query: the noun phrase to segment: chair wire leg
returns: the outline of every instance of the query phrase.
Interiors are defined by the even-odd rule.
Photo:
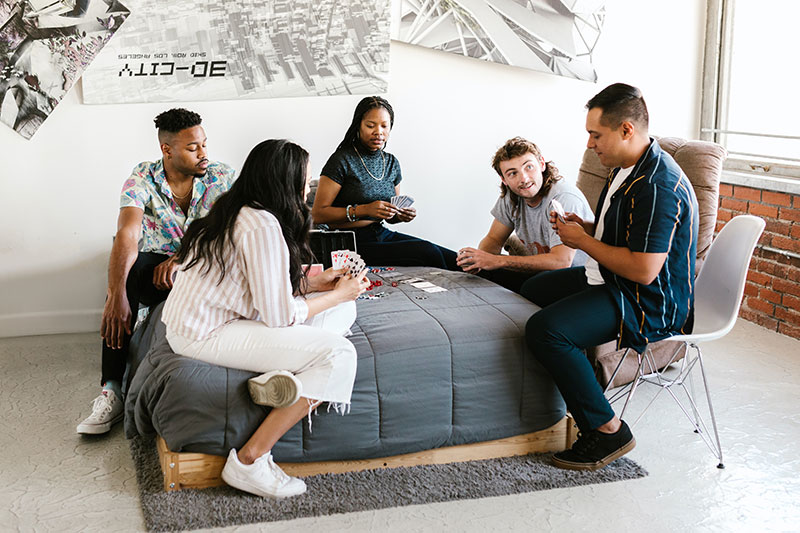
[[[618,418],[623,418],[625,412],[630,401],[633,397],[640,382],[642,378],[642,369],[644,361],[642,354],[637,352],[638,366],[633,382],[631,384],[630,389],[624,403],[623,408]],[[626,353],[627,356],[627,350]]]
[[[699,361],[703,382],[706,393],[709,410],[716,441],[717,449],[716,449],[719,462],[716,468],[724,469],[721,444],[720,442],[716,420],[712,404],[710,391],[708,385],[707,379],[702,358],[702,354],[698,346],[697,348],[697,354]]]
[[[604,390],[604,394],[608,392],[612,387],[614,380],[619,372],[629,353],[631,349],[627,347],[626,349],[610,378],[609,379],[607,384]]]
[[[689,397],[695,419],[695,425],[699,427],[701,422],[701,418],[694,399],[695,397],[696,399],[693,374],[690,370],[687,374],[687,379],[689,384],[689,388],[686,392]],[[685,367],[686,361],[688,358],[688,346],[687,348],[687,352],[684,358],[683,362]],[[699,348],[693,344],[692,346],[699,355]],[[695,428],[695,432],[699,432],[699,430]],[[687,389],[684,387],[685,391]]]
[[[685,381],[691,373],[697,363],[701,361],[699,347],[693,346],[697,350],[698,355],[685,365],[681,370],[681,374],[673,380],[667,381],[661,385],[659,392],[666,390],[684,414],[694,427],[694,431],[698,434],[709,449],[720,461],[717,468],[723,468],[721,457],[721,448],[715,419],[713,409],[709,402],[709,414],[711,417],[716,439],[716,446],[712,439],[708,428],[699,413],[696,402],[687,387]],[[691,413],[684,405],[684,404],[672,389],[672,385],[680,385],[686,394],[691,407]],[[710,403],[710,392],[707,387],[707,382],[702,364],[701,365],[701,372],[703,375],[703,383],[706,390],[706,398]]]

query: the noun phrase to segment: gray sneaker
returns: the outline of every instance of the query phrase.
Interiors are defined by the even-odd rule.
[[[221,475],[222,479],[229,485],[240,490],[260,496],[278,499],[303,494],[306,490],[306,484],[300,479],[288,475],[273,461],[270,451],[257,459],[250,465],[245,465],[239,461],[235,449],[231,449]]]
[[[106,433],[111,429],[112,425],[122,420],[124,415],[123,408],[123,403],[112,390],[104,389],[98,397],[93,400],[92,405],[92,413],[77,426],[77,432],[80,434],[101,434]]]
[[[250,395],[254,403],[278,408],[287,407],[298,401],[302,392],[302,383],[291,373],[284,370],[278,370],[265,373],[261,375],[248,380],[248,387]]]

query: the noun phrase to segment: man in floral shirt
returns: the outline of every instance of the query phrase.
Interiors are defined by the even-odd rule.
[[[206,137],[199,114],[183,109],[172,109],[158,115],[155,119],[162,156],[159,161],[139,163],[123,185],[117,231],[110,257],[107,296],[101,322],[102,350],[102,392],[93,402],[93,413],[77,426],[78,434],[98,434],[108,432],[113,424],[123,418],[121,384],[126,366],[128,345],[137,314],[139,304],[154,305],[166,299],[178,266],[172,261],[185,231],[193,220],[205,216],[215,200],[229,189],[235,172],[230,166],[207,160]]]

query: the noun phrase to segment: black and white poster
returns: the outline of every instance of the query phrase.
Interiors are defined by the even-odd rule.
[[[470,57],[595,82],[598,76],[590,60],[601,34],[605,17],[604,0],[439,0],[435,1],[395,0],[393,11],[393,38],[403,42]]]
[[[16,1],[0,0],[0,120],[26,138],[31,138],[101,50],[125,21],[130,12],[126,6],[114,0],[34,0]]]
[[[372,94],[386,91],[389,62],[390,0],[177,0],[168,2],[152,0],[131,0],[132,16],[123,29],[83,78],[84,103],[158,102],[353,94]]]

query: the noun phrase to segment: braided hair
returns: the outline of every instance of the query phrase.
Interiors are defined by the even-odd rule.
[[[394,112],[392,107],[387,100],[379,96],[370,96],[362,99],[357,105],[354,112],[352,121],[343,139],[337,147],[337,151],[349,146],[358,141],[360,128],[364,115],[372,109],[379,108],[385,108],[390,117],[390,128],[393,128],[394,120]]]

